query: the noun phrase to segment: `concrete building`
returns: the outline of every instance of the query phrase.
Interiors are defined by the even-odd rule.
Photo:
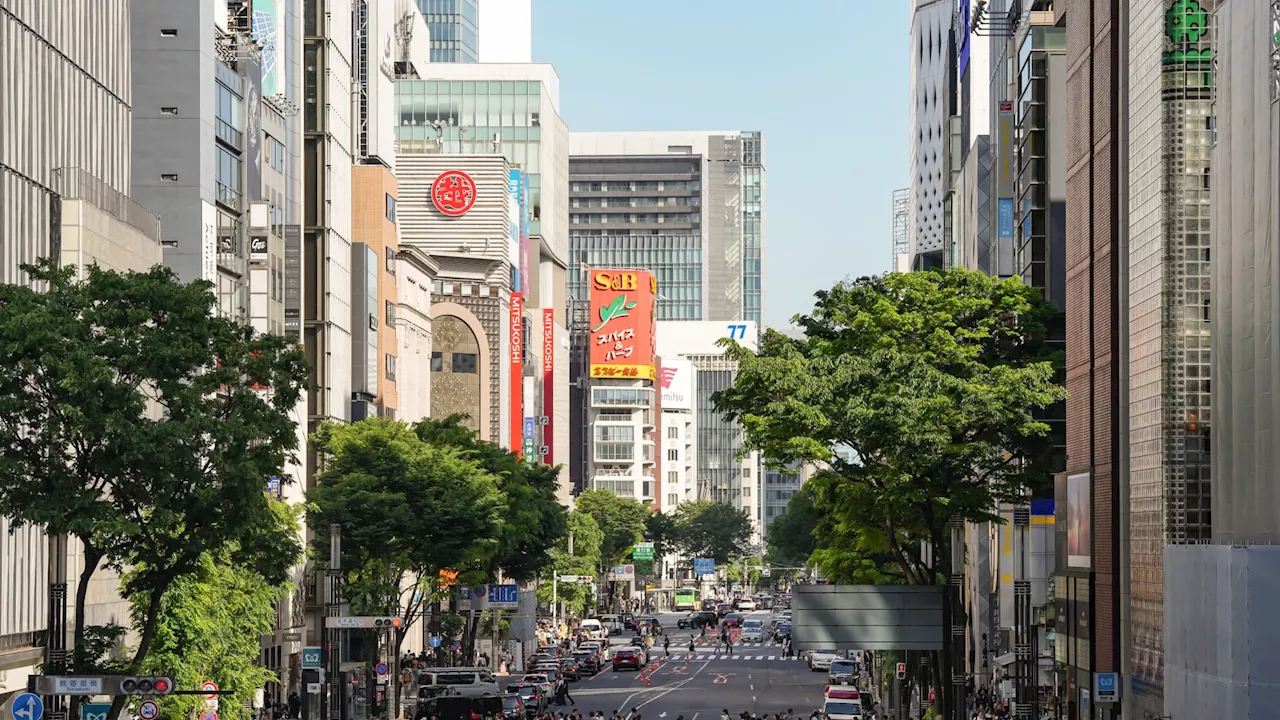
[[[1211,459],[1212,544],[1180,544],[1164,548],[1164,614],[1165,679],[1162,715],[1190,718],[1214,714],[1236,718],[1262,718],[1275,714],[1274,689],[1278,684],[1275,612],[1270,612],[1280,570],[1280,553],[1275,545],[1280,524],[1280,496],[1275,485],[1280,437],[1280,408],[1271,390],[1276,381],[1275,317],[1272,309],[1280,296],[1280,273],[1271,251],[1280,239],[1280,204],[1277,200],[1280,171],[1280,4],[1226,0],[1216,5],[1213,81],[1215,141],[1209,155],[1211,174],[1209,206],[1212,229],[1212,397],[1214,452]]]
[[[659,382],[662,389],[661,400],[661,435],[664,449],[658,465],[658,472],[662,480],[662,495],[659,499],[659,509],[664,513],[670,513],[683,502],[697,501],[697,415],[694,410],[697,393],[697,370],[690,360],[672,358],[663,360],[659,373]]]
[[[696,427],[696,457],[695,499],[722,502],[745,511],[753,520],[758,541],[762,527],[761,475],[758,455],[754,452],[738,458],[743,439],[741,427],[724,419],[711,402],[712,394],[731,385],[736,375],[736,364],[723,358],[723,349],[716,344],[723,338],[729,337],[754,350],[758,341],[758,326],[751,322],[728,323],[711,321],[659,321],[657,333],[658,355],[666,361],[681,359],[690,361],[696,370],[695,398],[693,404]]]
[[[429,255],[410,245],[401,245],[395,263],[398,285],[398,302],[396,317],[398,348],[397,388],[399,401],[397,416],[402,422],[413,423],[431,416],[432,318],[431,295],[440,267]]]
[[[892,200],[892,237],[893,251],[891,264],[889,269],[893,272],[905,272],[910,271],[909,238],[909,232],[908,228],[911,215],[909,211],[910,195],[910,188],[905,188],[893,191]]]
[[[649,269],[657,274],[660,288],[659,315],[660,320],[704,320],[761,322],[762,313],[765,177],[765,143],[760,132],[733,131],[683,132],[576,132],[570,134],[570,190],[571,194],[569,288],[574,301],[584,300],[584,268],[633,267]]]
[[[760,503],[762,508],[761,531],[767,533],[768,527],[774,519],[786,512],[787,506],[791,499],[812,476],[817,469],[814,465],[797,463],[783,470],[764,468]]]
[[[953,54],[953,3],[946,0],[912,0],[910,28],[910,88],[911,103],[909,112],[911,221],[909,227],[909,243],[912,269],[926,269],[943,266],[946,259],[944,252],[947,246],[944,205],[948,184],[946,149],[949,118],[955,113],[951,58]]]

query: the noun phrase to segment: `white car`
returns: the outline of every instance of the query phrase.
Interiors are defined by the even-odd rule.
[[[763,621],[758,618],[749,618],[744,619],[741,627],[740,640],[746,642],[763,642],[765,635]]]
[[[825,693],[823,711],[825,716],[831,720],[861,720],[863,716],[860,693],[854,688],[832,688]]]
[[[756,605],[755,601],[749,598],[745,598],[738,601],[737,606],[737,610],[741,612],[748,612],[756,610]]]
[[[830,670],[833,661],[840,658],[840,654],[838,651],[829,649],[819,649],[810,652],[808,658],[808,666],[811,671]]]

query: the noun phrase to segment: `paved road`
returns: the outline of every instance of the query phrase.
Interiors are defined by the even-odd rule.
[[[580,710],[626,711],[634,707],[648,720],[674,720],[682,714],[686,720],[717,720],[721,711],[727,709],[735,719],[742,710],[762,715],[791,709],[805,717],[821,704],[827,674],[809,671],[805,662],[783,657],[782,648],[771,642],[735,645],[731,656],[722,650],[716,651],[711,637],[698,645],[692,655],[686,650],[691,631],[675,629],[676,614],[661,614],[659,619],[672,637],[672,654],[668,659],[660,647],[653,648],[651,665],[642,672],[607,670],[573,684],[571,691]]]

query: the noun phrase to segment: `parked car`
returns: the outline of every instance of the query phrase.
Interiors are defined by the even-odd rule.
[[[638,671],[647,665],[647,655],[643,649],[635,646],[618,649],[614,654],[612,662],[612,669],[616,672],[623,668],[632,668]]]
[[[509,686],[507,692],[519,694],[522,700],[526,714],[530,717],[535,717],[541,714],[549,706],[550,698],[539,685],[522,683]]]
[[[676,622],[679,629],[700,629],[705,626],[709,628],[714,628],[718,625],[719,619],[719,615],[714,611],[703,610],[689,613],[686,617],[681,618]]]

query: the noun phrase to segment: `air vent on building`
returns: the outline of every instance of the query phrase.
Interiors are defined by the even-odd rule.
[[[1015,508],[1013,514],[1014,526],[1030,526],[1030,508]]]
[[[161,174],[161,180],[164,182],[177,182],[179,178],[178,179],[178,174],[172,173],[167,173],[165,174]]]
[[[161,110],[162,115],[167,115],[176,116],[178,113],[178,107],[162,107]]]
[[[162,37],[171,38],[177,37],[178,32],[177,29],[171,28],[164,28],[166,29],[161,29],[160,33]]]

